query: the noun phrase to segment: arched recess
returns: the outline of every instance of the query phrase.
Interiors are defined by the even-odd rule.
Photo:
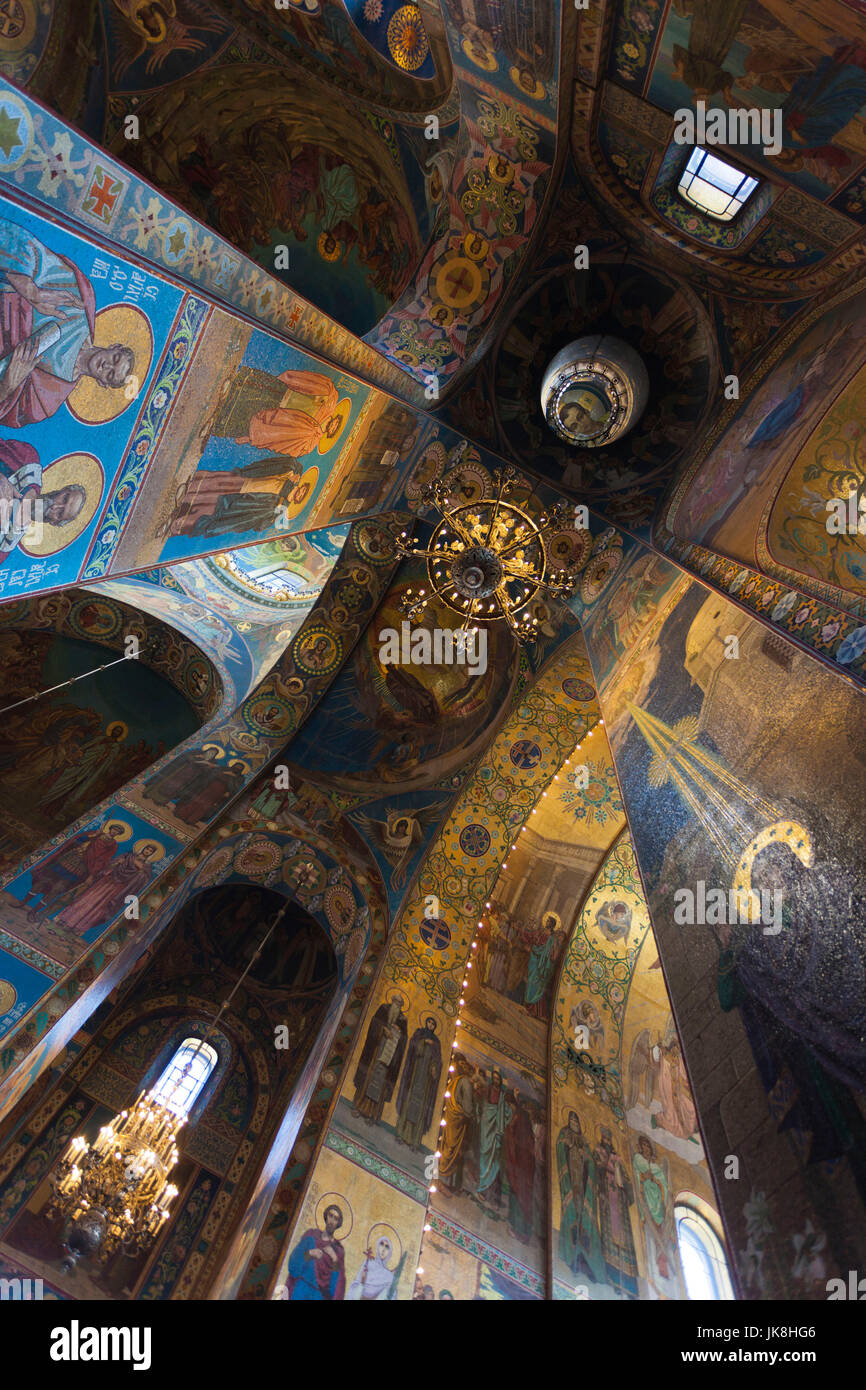
[[[424,173],[429,148],[415,125],[399,135],[396,124],[359,103],[335,101],[326,87],[293,65],[263,67],[261,60],[232,64],[230,85],[217,67],[189,76],[181,91],[173,87],[148,94],[138,112],[153,134],[134,149],[121,132],[108,144],[181,206],[356,335],[367,333],[388,311],[416,269],[439,204]]]
[[[235,882],[199,889],[181,905],[150,958],[147,969],[130,983],[64,1081],[48,1092],[29,1132],[30,1141],[12,1157],[0,1221],[0,1254],[22,1261],[68,1296],[126,1298],[206,1297],[224,1252],[245,1214],[250,1193],[339,984],[335,937],[294,899],[214,1032],[208,1031],[221,1003],[237,981],[286,899],[281,892],[235,878]],[[179,1137],[180,1160],[172,1179],[180,1190],[168,1222],[154,1244],[135,1260],[118,1253],[103,1266],[86,1260],[69,1276],[61,1272],[62,1221],[42,1215],[48,1194],[50,1171],[60,1152],[51,1141],[61,1115],[75,1115],[74,1128],[91,1140],[114,1113],[156,1082],[180,1041],[190,1035],[209,1038],[218,1060]]]
[[[0,803],[4,827],[0,839],[0,878],[29,854],[134,779],[207,722],[223,701],[223,681],[208,656],[184,635],[157,618],[110,599],[73,589],[49,598],[28,598],[0,607],[0,709],[4,710],[0,738]],[[134,664],[123,660],[132,637],[140,654]],[[85,678],[63,689],[52,689],[80,675]]]
[[[720,1224],[693,1100],[630,835],[624,830],[610,851],[586,895],[562,964],[550,1041],[551,1233],[552,1295],[558,1299],[684,1299],[690,1296],[679,1258],[674,1210],[676,1193],[688,1185]]]
[[[88,894],[88,912],[78,914],[77,929],[59,940],[50,922],[40,937],[38,955],[24,942],[1,948],[3,972],[13,972],[20,994],[14,1010],[3,1015],[4,1042],[0,1057],[4,1077],[0,1105],[5,1114],[126,972],[114,956],[127,944],[136,955],[141,923],[152,910],[151,885],[179,867],[201,832],[275,760],[318,701],[367,622],[395,569],[390,543],[407,519],[397,514],[382,527],[354,526],[310,620],[306,621],[272,672],[237,709],[221,708],[206,727],[120,794],[120,799],[72,829],[100,835],[110,816],[128,820],[143,838],[158,840],[163,848],[154,879],[153,867],[137,866],[138,886],[129,890],[137,900],[141,918],[127,917],[125,878],[131,864],[128,852],[119,855],[102,893],[90,897],[91,883],[79,885],[81,898]],[[33,886],[34,856],[0,892],[0,917],[8,934],[18,937],[22,915],[18,906]],[[65,851],[65,842],[37,861],[40,868],[53,864]],[[343,603],[350,573],[355,585],[351,609]]]

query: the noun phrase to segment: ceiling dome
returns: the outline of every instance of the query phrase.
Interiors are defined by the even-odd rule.
[[[574,340],[555,355],[545,370],[541,390],[541,405],[547,423],[564,442],[585,448],[601,447],[621,437],[639,420],[647,403],[649,392],[649,377],[642,359],[632,347],[614,335],[596,335]]]

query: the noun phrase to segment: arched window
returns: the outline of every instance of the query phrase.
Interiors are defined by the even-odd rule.
[[[675,1217],[679,1254],[689,1300],[734,1300],[734,1295],[723,1246],[710,1221],[690,1202],[679,1200],[675,1205]]]
[[[152,1098],[179,1115],[188,1115],[218,1061],[218,1055],[214,1048],[195,1037],[189,1037],[182,1042],[163,1071],[151,1093]]]

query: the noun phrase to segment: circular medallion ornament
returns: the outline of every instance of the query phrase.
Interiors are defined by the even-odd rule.
[[[547,540],[546,547],[549,558],[556,569],[566,567],[577,569],[581,568],[591,552],[592,542],[590,532],[585,529],[569,529],[556,533]]]
[[[365,939],[365,933],[363,929],[355,929],[349,938],[344,956],[343,973],[345,977],[353,971],[361,958],[364,949]]]
[[[350,931],[353,926],[357,906],[352,892],[344,886],[338,885],[328,889],[324,898],[325,912],[329,923],[336,933],[342,935]]]
[[[355,542],[359,551],[373,563],[386,563],[393,558],[393,539],[388,531],[373,522],[364,522],[359,525],[355,534]]]
[[[342,657],[342,643],[330,630],[319,624],[307,629],[298,636],[292,649],[293,658],[298,668],[310,674],[327,675],[336,669]]]
[[[536,767],[542,758],[542,751],[539,745],[532,740],[524,739],[516,741],[511,747],[509,754],[512,763],[519,769],[528,771]]]
[[[423,65],[429,49],[428,41],[420,9],[414,4],[407,4],[399,8],[391,18],[387,31],[388,50],[395,63],[401,68],[407,71],[415,71]]]
[[[488,169],[491,179],[504,186],[511,182],[515,173],[515,165],[501,154],[494,152],[488,157]]]
[[[243,708],[243,718],[248,727],[259,733],[272,736],[285,734],[294,731],[296,720],[295,710],[287,701],[275,695],[264,693],[247,702]]]
[[[194,658],[184,672],[184,680],[188,691],[196,701],[203,700],[210,691],[212,682],[211,677],[212,668],[204,659]]]
[[[108,603],[94,598],[86,599],[74,605],[70,613],[69,622],[74,631],[85,638],[104,640],[115,635],[120,629],[124,620],[119,609]]]
[[[208,885],[221,879],[229,870],[235,853],[230,846],[221,846],[211,854],[199,870],[196,880],[199,885]]]
[[[581,703],[586,703],[594,699],[595,693],[593,686],[587,681],[574,677],[569,677],[562,681],[562,689],[569,698]]]
[[[442,919],[433,917],[425,917],[419,925],[419,937],[425,944],[437,951],[443,951],[451,944],[452,936],[450,929]]]
[[[480,824],[474,823],[464,827],[459,836],[459,844],[462,851],[472,858],[478,858],[486,854],[490,848],[491,838],[487,829]]]
[[[298,853],[285,860],[282,867],[282,879],[294,889],[299,898],[314,896],[324,888],[326,875],[323,866],[310,854]]]
[[[412,475],[406,485],[406,496],[413,500],[420,498],[427,486],[442,474],[447,457],[447,449],[441,441],[434,441],[425,448],[414,468]]]
[[[451,308],[464,311],[473,307],[484,298],[489,284],[489,271],[480,264],[466,256],[450,254],[443,258],[433,270],[432,280],[436,299]]]
[[[482,467],[462,462],[448,477],[449,494],[459,505],[470,504],[481,499],[492,483],[489,475]]]
[[[515,65],[509,69],[509,75],[512,81],[521,93],[536,101],[544,100],[546,96],[546,89],[536,77],[533,71],[527,67],[519,67]]]
[[[612,546],[591,559],[581,579],[581,597],[586,604],[594,602],[601,594],[622,563],[623,553],[621,548]]]
[[[575,340],[555,355],[545,371],[541,389],[541,403],[547,424],[566,443],[585,448],[594,448],[609,444],[621,437],[636,424],[644,410],[649,396],[649,378],[644,364],[638,353],[627,343],[610,335]]]
[[[279,867],[282,856],[281,847],[264,838],[256,838],[237,853],[234,859],[234,867],[237,872],[252,877],[261,877],[273,872]]]
[[[13,985],[4,979],[0,981],[0,1015],[5,1014],[14,1007],[17,999],[17,992]]]

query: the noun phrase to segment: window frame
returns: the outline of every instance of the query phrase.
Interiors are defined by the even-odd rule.
[[[676,185],[676,195],[692,212],[708,218],[715,223],[726,227],[734,225],[758,190],[761,182],[757,176],[743,170],[738,166],[703,146],[694,144],[681,170]],[[728,195],[729,203],[736,202],[737,206],[730,215],[713,212],[692,199],[682,185],[688,175],[692,184],[698,179],[718,192]],[[727,189],[721,188],[702,172],[707,159],[714,159],[740,177],[740,183],[732,194]],[[701,156],[694,171],[688,168],[697,155]],[[752,182],[746,193],[742,196],[743,185],[748,182]]]
[[[219,1066],[220,1055],[212,1045],[193,1035],[187,1035],[177,1044],[156,1078],[149,1092],[150,1097],[165,1108],[188,1121]],[[178,1064],[178,1059],[186,1055],[204,1057],[209,1064],[204,1075],[196,1079],[182,1106],[167,1099],[172,1093],[171,1088],[161,1095],[163,1085],[170,1078],[176,1066],[181,1074],[185,1063]]]
[[[674,1202],[674,1226],[678,1255],[687,1297],[689,1301],[735,1301],[736,1297],[731,1278],[729,1264],[723,1241],[713,1221],[709,1218],[707,1205],[692,1193],[679,1193]],[[696,1258],[703,1258],[704,1264],[703,1277],[715,1291],[715,1297],[703,1300],[692,1295],[690,1290],[684,1248],[687,1238],[681,1234],[681,1224],[690,1222],[689,1230],[695,1232],[691,1245]]]

